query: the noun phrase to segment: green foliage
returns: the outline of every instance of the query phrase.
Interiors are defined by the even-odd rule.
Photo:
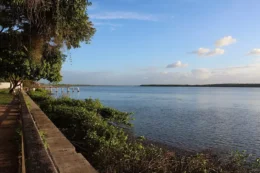
[[[47,91],[39,89],[34,92],[29,92],[30,96],[39,104],[41,108],[49,117],[53,122],[75,146],[91,163],[99,172],[104,173],[171,173],[256,173],[260,171],[260,159],[253,163],[248,162],[248,155],[244,152],[234,152],[231,156],[224,160],[216,156],[204,153],[188,156],[178,156],[173,152],[165,150],[151,144],[143,145],[144,137],[140,137],[134,140],[130,140],[128,135],[122,129],[117,126],[111,125],[110,121],[115,121],[127,125],[131,115],[117,110],[105,107],[97,100],[87,99],[83,101],[66,98],[54,99],[50,97]]]
[[[232,155],[232,162],[236,164],[238,166],[244,165],[244,164],[247,160],[247,159],[250,155],[245,152],[247,151],[241,151],[243,152],[237,151],[231,153]]]
[[[48,148],[48,144],[46,139],[46,135],[43,131],[39,131],[39,135],[40,135],[42,141],[45,148],[46,150]]]
[[[20,83],[24,80],[30,80],[37,81],[41,79],[46,79],[52,82],[55,81],[60,81],[62,77],[60,74],[60,71],[63,63],[65,59],[64,55],[58,50],[60,49],[52,49],[51,51],[47,50],[47,45],[45,45],[45,48],[43,52],[43,56],[44,58],[39,62],[32,61],[27,55],[24,51],[20,51],[12,50],[14,51],[6,50],[0,50],[0,77],[12,82],[13,84],[13,88],[14,88]]]
[[[259,170],[260,168],[260,158],[255,159],[255,162],[253,164],[254,171],[255,170]]]
[[[12,101],[13,97],[14,96],[8,93],[9,91],[6,89],[0,89],[0,105],[4,105],[8,104]]]
[[[23,80],[30,80],[37,81],[41,79],[45,79],[51,82],[57,82],[61,81],[62,77],[60,74],[61,67],[65,57],[61,52],[61,48],[75,48],[80,47],[81,42],[89,43],[91,38],[94,34],[95,30],[87,15],[87,6],[91,4],[83,0],[76,0],[72,1],[66,0],[0,0],[0,40],[0,78],[12,82],[13,88],[9,91],[12,92],[15,87],[21,84]]]
[[[27,100],[25,100],[26,105],[29,110],[31,109],[31,105],[29,101]]]
[[[33,100],[34,100],[38,102],[43,101],[49,99],[51,99],[51,96],[49,94],[47,90],[44,90],[38,89],[34,92],[35,91],[29,91],[29,94],[32,96]]]
[[[23,88],[38,88],[39,86],[40,85],[36,82],[31,80],[24,80],[23,83]]]
[[[88,43],[95,32],[93,25],[89,20],[87,13],[87,6],[91,4],[84,0],[76,0],[72,1],[64,0],[0,0],[0,32],[4,41],[12,41],[14,47],[24,46],[30,55],[34,55],[35,51],[41,52],[41,48],[44,43],[50,42],[54,45],[59,47],[65,44],[69,49],[79,47],[82,41]],[[3,43],[2,47],[6,47]]]
[[[132,125],[128,122],[132,119],[130,116],[130,115],[132,115],[126,112],[122,112],[112,108],[105,107],[99,110],[100,115],[108,121],[116,122],[120,123],[130,126]]]

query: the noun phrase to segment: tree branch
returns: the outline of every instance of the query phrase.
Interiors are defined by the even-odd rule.
[[[26,52],[27,51],[28,53],[28,50],[26,46],[24,44],[23,46]]]

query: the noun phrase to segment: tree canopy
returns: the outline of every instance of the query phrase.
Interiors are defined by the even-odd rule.
[[[46,43],[44,49],[43,53],[43,57],[40,62],[36,62],[29,59],[26,54],[22,51],[14,51],[16,50],[3,52],[3,53],[5,53],[0,56],[0,76],[5,79],[10,81],[13,85],[13,88],[11,88],[11,92],[12,92],[14,88],[20,84],[25,80],[30,80],[37,81],[41,79],[45,79],[51,82],[57,82],[61,81],[62,77],[60,73],[65,57],[59,49],[54,49],[48,50],[48,46]]]
[[[64,60],[64,56],[61,51],[61,47],[69,49],[80,47],[80,42],[90,43],[91,39],[95,32],[95,29],[87,14],[87,6],[91,4],[85,0],[0,0],[0,64],[1,70],[0,78],[8,79],[15,82],[25,80],[23,79],[38,80],[43,78],[53,82],[61,80],[60,72],[62,63]]]
[[[87,14],[87,7],[90,3],[86,2],[86,0],[19,0],[0,0],[0,19],[1,33],[16,30],[20,31],[24,33],[23,38],[28,36],[30,41],[26,43],[32,44],[36,43],[39,44],[39,42],[33,42],[41,40],[42,42],[46,42],[53,41],[56,45],[65,44],[69,50],[71,47],[76,48],[80,46],[79,43],[84,42],[88,43],[95,32],[95,30]],[[18,41],[25,41],[20,38]],[[11,35],[6,35],[7,37]]]

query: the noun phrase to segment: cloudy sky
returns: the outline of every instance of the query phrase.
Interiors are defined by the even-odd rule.
[[[95,35],[92,40],[91,44],[87,45],[82,44],[80,48],[67,52],[70,58],[68,58],[62,69],[63,83],[119,85],[162,84],[195,84],[218,83],[260,83],[260,24],[259,20],[260,14],[260,0],[159,0],[115,0],[111,1],[101,0],[92,0],[93,5],[87,10],[90,18],[97,30]]]

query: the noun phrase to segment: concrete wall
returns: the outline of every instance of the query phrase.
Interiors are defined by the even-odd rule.
[[[62,173],[98,173],[90,164],[81,154],[76,152],[75,148],[70,142],[59,130],[29,96],[22,90],[22,95],[23,105],[28,105],[27,109],[30,108],[29,112],[23,111],[22,115],[23,119],[23,129],[24,137],[25,153],[27,153],[26,162],[26,172],[31,172],[44,173],[42,172],[55,173],[57,172]],[[44,135],[45,147],[43,146],[43,142],[39,145],[39,132]],[[35,122],[32,125],[31,121]],[[28,171],[29,168],[32,171]],[[47,146],[47,149],[44,148]],[[26,108],[22,108],[25,110]],[[26,121],[28,125],[26,125]]]
[[[54,173],[58,173],[58,172],[50,156],[45,148],[36,125],[29,110],[29,105],[26,98],[26,95],[20,94],[21,108],[22,131],[23,135],[22,134],[23,140],[23,152],[24,154],[22,163],[26,165],[23,165],[25,168],[22,173]]]
[[[0,82],[0,89],[6,89],[10,88],[10,82]]]

